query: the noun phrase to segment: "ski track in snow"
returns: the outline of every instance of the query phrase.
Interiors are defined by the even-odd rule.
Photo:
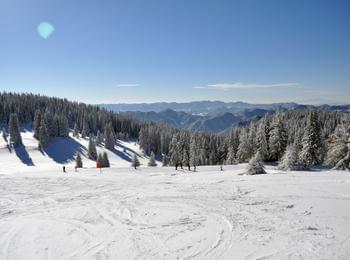
[[[53,170],[39,172],[15,173],[0,175],[0,259],[350,259],[350,175],[346,172],[338,172],[271,174],[263,176],[242,176],[245,165],[226,167],[224,172],[218,171],[217,167],[200,167],[200,172],[175,171],[170,168],[144,168],[136,171],[129,168],[109,169],[100,174],[95,169],[83,169],[76,173],[63,174]]]

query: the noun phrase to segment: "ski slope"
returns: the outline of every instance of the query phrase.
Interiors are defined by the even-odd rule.
[[[76,173],[71,169],[65,174],[52,168],[27,167],[25,171],[0,174],[0,259],[203,259],[350,259],[350,172],[337,172],[333,171],[281,173],[272,167],[266,168],[269,174],[257,176],[242,175],[245,171],[245,164],[236,166],[226,166],[224,171],[220,172],[217,167],[199,167],[199,172],[177,171],[171,168],[161,167],[152,168],[144,167],[134,171],[131,167],[103,169],[102,173],[93,168],[81,169]]]
[[[38,148],[38,141],[33,136],[33,132],[24,128],[21,134],[24,146],[14,149],[8,147],[7,142],[1,135],[0,138],[0,173],[5,173],[24,171],[22,172],[35,171],[44,171],[50,169],[60,171],[62,171],[62,166],[65,165],[67,169],[74,169],[76,156],[79,152],[82,156],[83,166],[86,168],[91,168],[96,167],[96,163],[88,158],[87,154],[89,138],[75,138],[71,134],[69,138],[55,138],[44,151]],[[126,167],[130,166],[133,155],[136,154],[141,162],[141,166],[147,165],[148,162],[148,158],[144,156],[138,145],[134,142],[126,142],[119,140],[116,145],[114,151],[107,150],[101,145],[97,147],[97,152],[100,153],[106,151],[110,161],[111,167]]]

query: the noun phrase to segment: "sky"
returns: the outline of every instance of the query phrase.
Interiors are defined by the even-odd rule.
[[[61,97],[88,103],[129,103],[175,101],[184,102],[201,100],[243,101],[253,103],[293,102],[314,104],[327,103],[331,104],[350,103],[350,1],[344,0],[132,0],[0,0],[0,91],[28,92]]]

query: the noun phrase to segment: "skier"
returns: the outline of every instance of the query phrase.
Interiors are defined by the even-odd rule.
[[[63,171],[65,174],[66,170],[66,167],[64,165],[63,167]]]

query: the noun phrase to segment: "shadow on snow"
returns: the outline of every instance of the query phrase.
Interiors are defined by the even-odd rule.
[[[57,137],[52,140],[48,146],[44,149],[43,150],[48,156],[56,162],[62,164],[66,163],[75,159],[75,156],[79,153],[83,153],[87,149],[78,142],[72,138],[68,137],[69,138],[63,138]]]

